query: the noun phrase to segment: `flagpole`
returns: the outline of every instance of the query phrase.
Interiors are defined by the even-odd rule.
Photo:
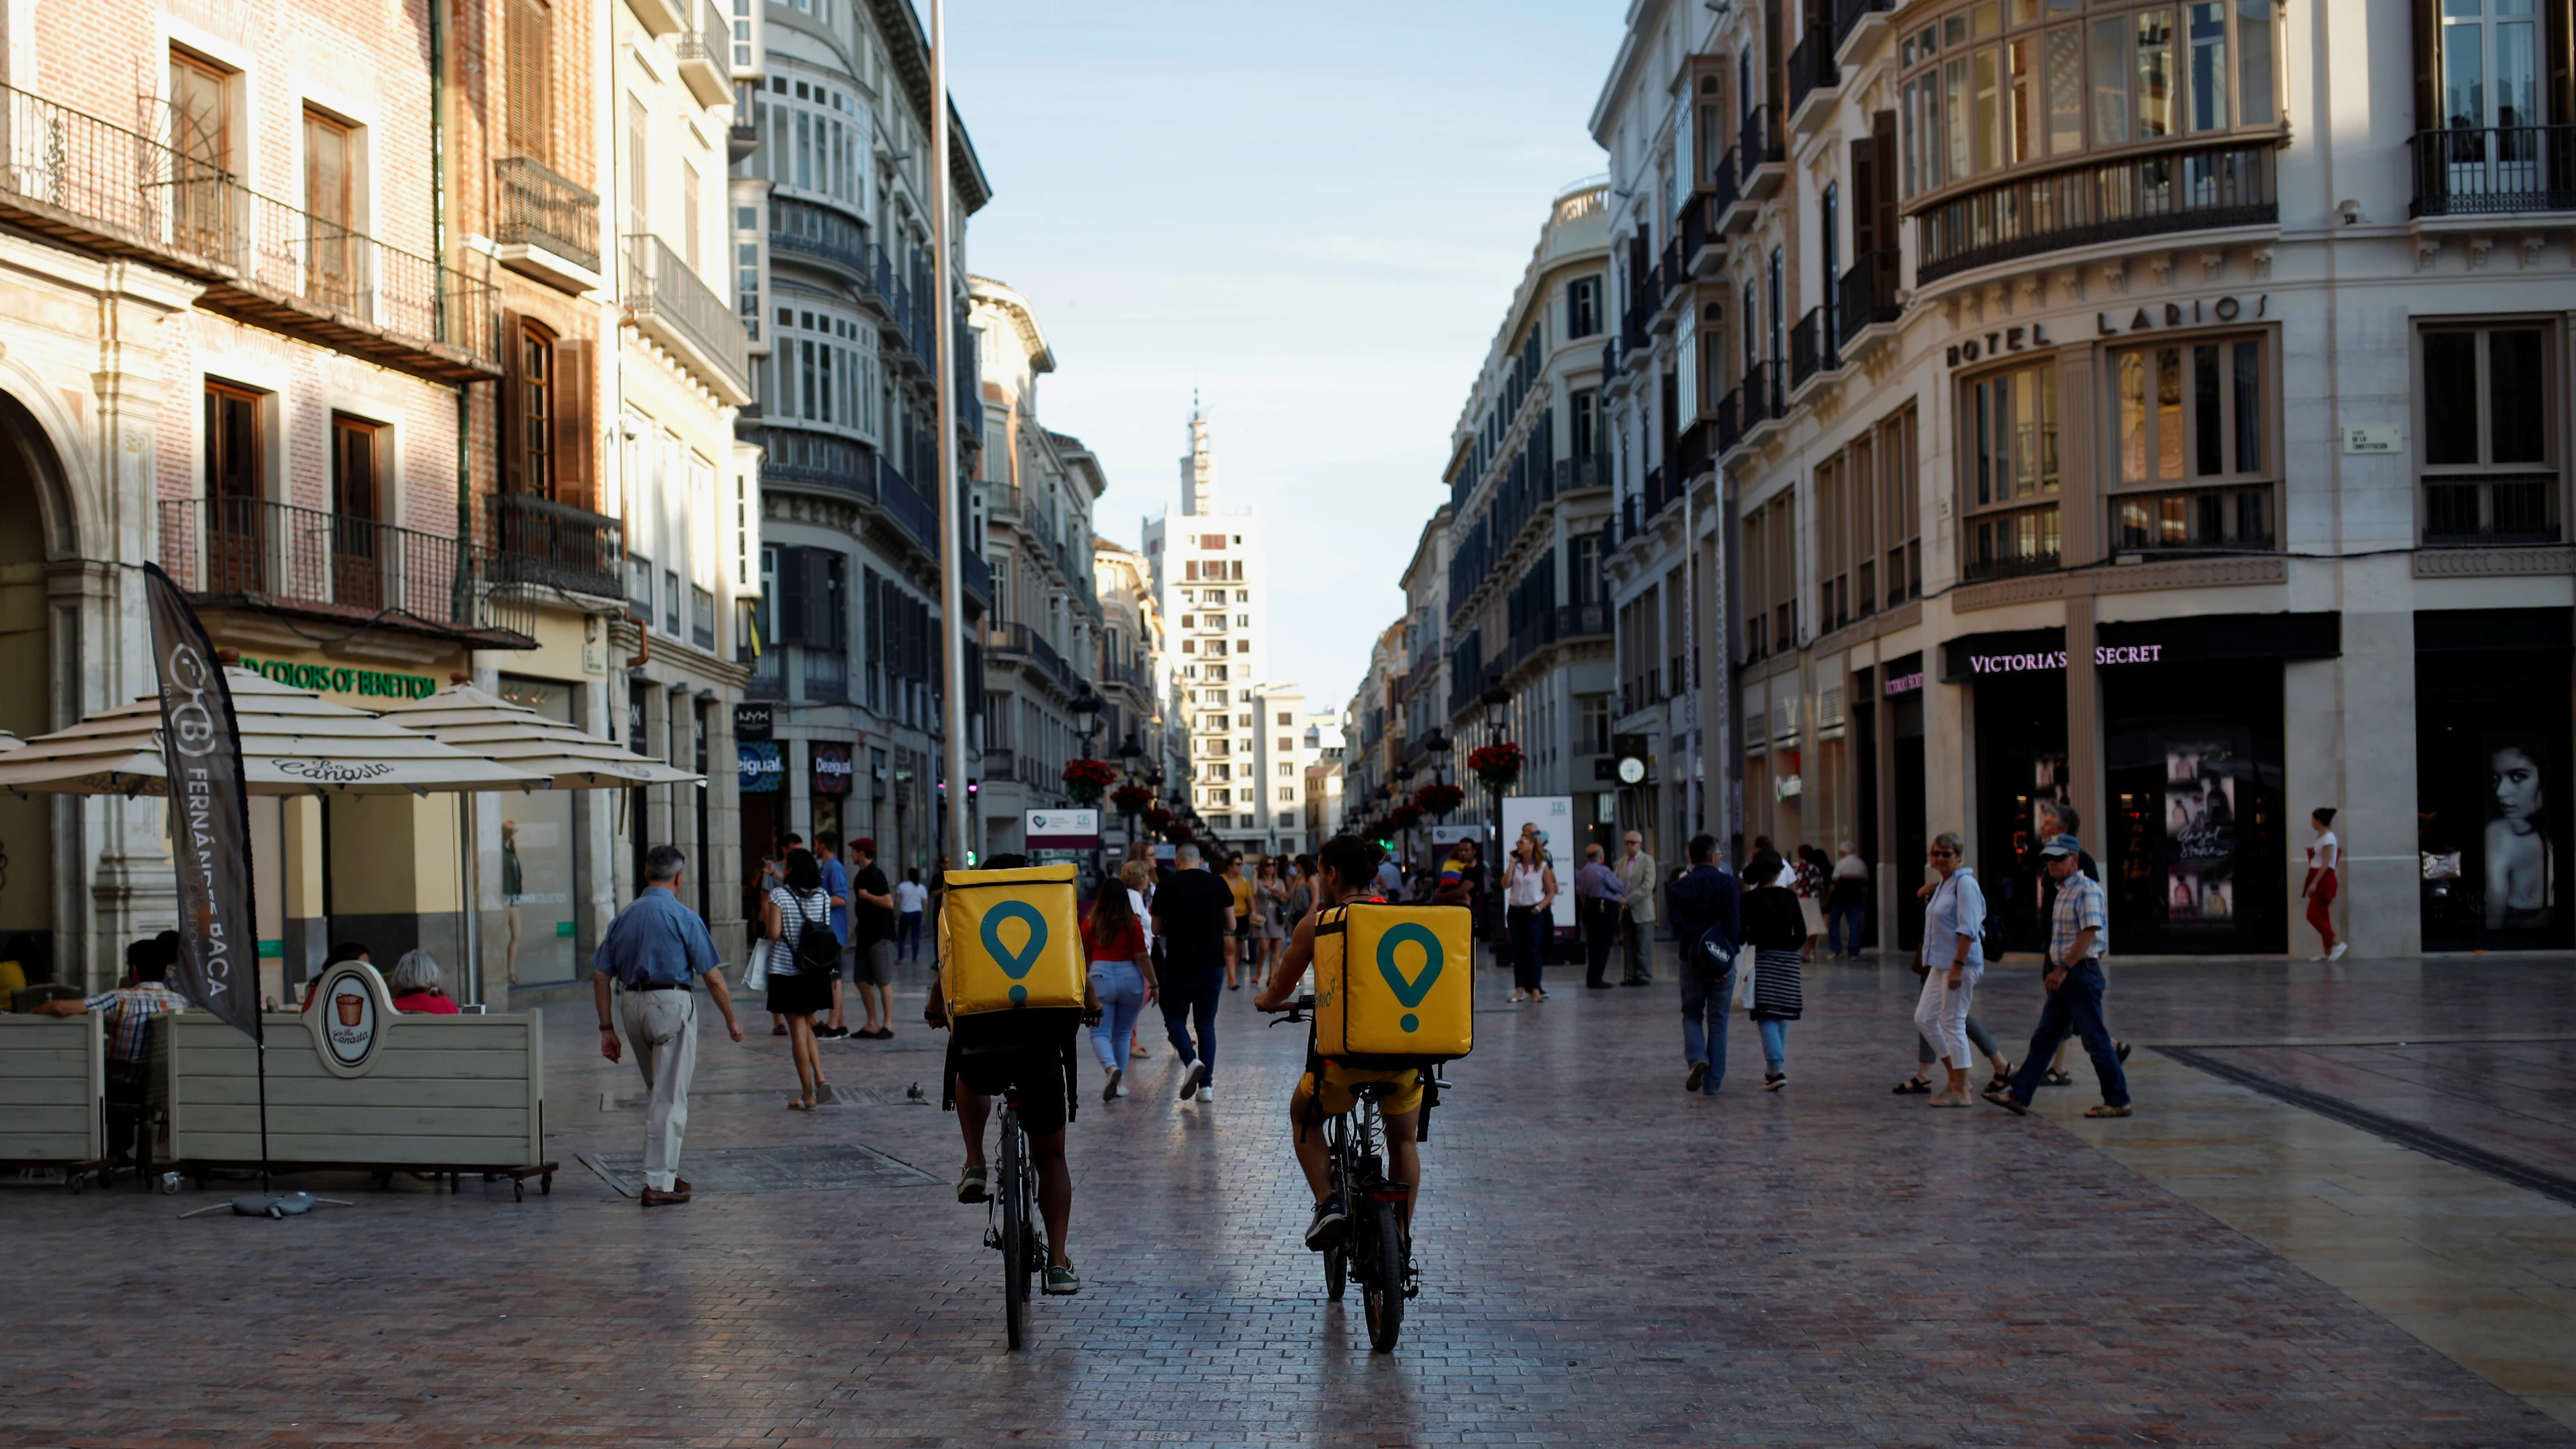
[[[957,467],[956,339],[953,322],[950,234],[950,129],[947,123],[946,54],[944,32],[944,0],[929,0],[931,118],[930,172],[927,189],[934,245],[931,366],[936,390],[936,501],[941,549],[940,595],[942,619],[945,815],[951,864],[962,869],[969,860],[964,617],[960,560],[963,547]]]

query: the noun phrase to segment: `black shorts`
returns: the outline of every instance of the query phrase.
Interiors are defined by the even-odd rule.
[[[1048,1136],[1062,1129],[1070,1118],[1067,1073],[1078,1012],[990,1013],[995,1019],[961,1018],[952,1029],[946,1064],[952,1082],[982,1096],[1001,1096],[1017,1088],[1023,1127],[1032,1136]]]

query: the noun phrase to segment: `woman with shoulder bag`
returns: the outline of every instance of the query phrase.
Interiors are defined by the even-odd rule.
[[[820,867],[812,852],[801,847],[787,852],[781,883],[772,887],[762,906],[762,926],[770,947],[767,960],[768,1010],[787,1022],[792,1057],[800,1083],[800,1097],[787,1105],[793,1110],[814,1111],[819,1091],[827,1085],[820,1070],[813,1018],[818,1011],[829,1011],[839,943],[831,928],[830,897],[823,888]]]
[[[1131,1042],[1143,1007],[1157,999],[1158,983],[1146,941],[1145,926],[1134,910],[1132,894],[1123,878],[1105,883],[1083,932],[1090,982],[1103,1014],[1089,1030],[1093,1048],[1104,1074],[1103,1102],[1129,1095],[1123,1083],[1124,1068],[1119,1053]]]
[[[1800,898],[1782,882],[1788,868],[1782,856],[1768,850],[1758,853],[1748,866],[1741,910],[1746,942],[1754,948],[1754,976],[1749,993],[1749,1015],[1759,1029],[1765,1058],[1765,1091],[1777,1091],[1785,1086],[1785,1023],[1802,1015],[1802,952],[1808,940]]]

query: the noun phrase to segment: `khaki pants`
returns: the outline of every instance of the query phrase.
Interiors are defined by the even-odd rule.
[[[695,1065],[696,1037],[694,992],[684,989],[647,992],[620,990],[620,1017],[627,1041],[651,1094],[644,1152],[645,1186],[666,1192],[674,1189],[687,1116],[687,1094]]]

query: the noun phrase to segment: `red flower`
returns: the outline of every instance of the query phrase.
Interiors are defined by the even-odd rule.
[[[1152,800],[1152,791],[1141,784],[1129,783],[1111,792],[1110,798],[1122,815],[1134,816],[1143,811]]]
[[[1419,805],[1404,802],[1391,809],[1384,818],[1384,824],[1391,830],[1400,831],[1409,830],[1419,825],[1424,818],[1425,812]]]
[[[1497,791],[1507,790],[1515,783],[1523,767],[1525,756],[1516,742],[1504,741],[1477,749],[1468,756],[1468,766],[1489,789]]]
[[[1442,781],[1422,786],[1412,797],[1413,804],[1429,814],[1444,816],[1464,803],[1465,793],[1460,786]]]
[[[1104,790],[1119,779],[1116,768],[1105,761],[1077,758],[1065,766],[1060,776],[1070,797],[1083,804],[1094,804],[1100,799]]]

